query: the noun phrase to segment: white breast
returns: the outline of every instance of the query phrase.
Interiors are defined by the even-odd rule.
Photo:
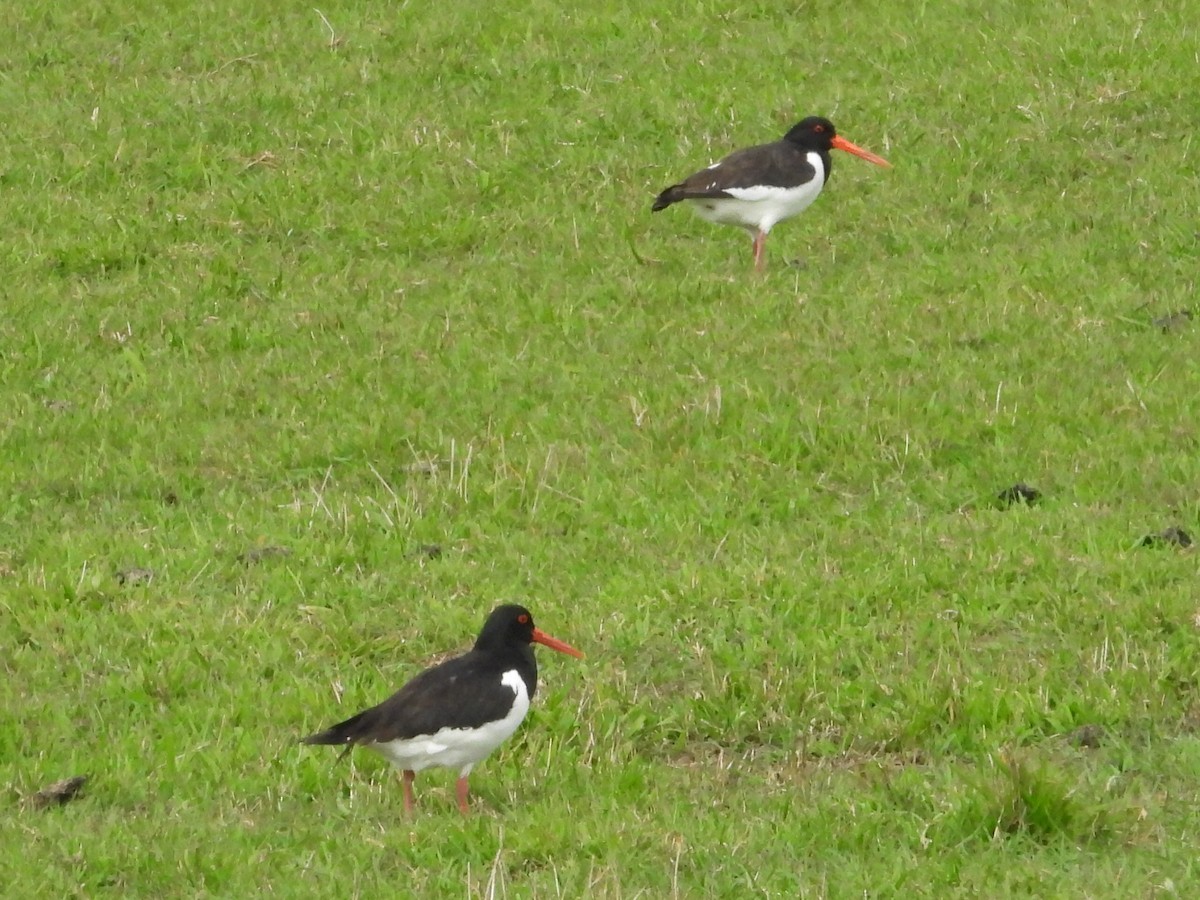
[[[504,717],[475,728],[442,728],[436,734],[368,745],[401,770],[419,771],[432,767],[446,767],[458,769],[461,776],[468,775],[476,763],[483,759],[514,733],[529,712],[530,700],[525,683],[515,669],[503,673],[501,683],[511,688],[514,694],[513,704]]]

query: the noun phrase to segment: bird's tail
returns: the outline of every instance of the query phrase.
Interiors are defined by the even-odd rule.
[[[672,185],[661,192],[652,205],[652,211],[656,212],[666,208],[674,203],[678,202],[686,198],[681,185]]]
[[[363,733],[365,712],[356,715],[323,731],[308,736],[301,739],[301,743],[311,745],[346,745],[351,746],[359,741]]]

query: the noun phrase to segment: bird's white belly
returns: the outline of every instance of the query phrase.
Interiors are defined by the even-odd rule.
[[[747,229],[768,232],[774,224],[798,214],[813,203],[823,188],[824,180],[819,164],[816,177],[802,185],[790,188],[762,186],[725,189],[730,198],[699,199],[691,200],[690,204],[699,216],[713,223],[739,226]]]
[[[503,718],[472,728],[442,728],[435,734],[368,745],[400,770],[420,771],[432,767],[445,767],[458,769],[463,776],[468,775],[474,765],[487,756],[514,733],[528,713],[530,701],[525,684],[516,669],[503,673],[501,682],[514,690],[514,700],[511,708]]]

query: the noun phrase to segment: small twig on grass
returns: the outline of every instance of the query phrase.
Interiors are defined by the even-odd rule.
[[[493,859],[484,893],[487,900],[495,900],[497,887],[499,883],[503,896],[507,896],[503,880],[504,876],[500,866],[503,851],[504,831],[502,825],[499,830],[498,845],[496,853]]]
[[[369,469],[391,497],[393,502],[399,505],[400,501],[394,489],[387,480],[371,462],[367,463]]]
[[[720,554],[726,542],[729,535],[727,532],[721,539],[712,554],[711,561],[715,561]]]
[[[341,39],[337,37],[335,30],[325,15],[320,9],[313,8],[329,31],[330,35],[329,42],[329,49],[335,48],[342,43]]]
[[[243,56],[234,58],[227,61],[216,68],[205,73],[205,77],[210,77],[237,63],[248,63],[253,61],[258,54],[250,54]]]
[[[200,577],[207,569],[211,564],[211,559],[205,561],[193,577],[189,580],[188,585],[189,588],[193,587],[199,579]]]
[[[313,490],[314,497],[314,501],[310,511],[310,524],[312,520],[312,515],[319,509],[323,510],[331,520],[337,519],[325,502],[324,495],[330,482],[332,474],[332,465],[326,469],[323,480],[319,488]]]
[[[265,150],[252,157],[243,159],[243,171],[259,166],[273,167],[277,161],[277,157],[270,151]]]
[[[641,265],[657,265],[662,264],[660,260],[644,257],[639,252],[631,230],[626,230],[625,235],[628,244],[632,254],[637,262]]]
[[[676,900],[680,897],[679,886],[679,866],[684,844],[682,836],[677,836],[675,840],[676,850],[672,867],[671,892],[672,900]]]

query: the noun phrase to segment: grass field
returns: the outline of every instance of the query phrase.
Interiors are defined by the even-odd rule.
[[[1199,26],[1188,4],[958,2],[549,4],[335,2],[319,7],[271,3],[32,1],[0,8],[2,263],[3,540],[0,544],[0,879],[5,897],[1196,897],[1200,891],[1200,602],[1195,551],[1139,541],[1169,526],[1200,530],[1200,323],[1178,313],[1197,307]],[[475,815],[459,817],[448,771],[421,776],[416,817],[404,819],[399,784],[382,759],[296,745],[297,738],[384,697],[441,652],[465,648],[494,604],[525,602],[544,629],[584,650],[584,661],[542,652],[542,686],[524,730],[472,775]],[[774,139],[805,114],[828,115],[848,138],[891,159],[890,172],[838,154],[831,184],[811,211],[772,232],[766,276],[753,275],[746,236],[649,203],[661,188],[736,147]],[[50,781],[90,776],[76,800],[39,810],[31,796]],[[996,494],[1019,481],[1039,489],[1041,502],[1004,508]]]

